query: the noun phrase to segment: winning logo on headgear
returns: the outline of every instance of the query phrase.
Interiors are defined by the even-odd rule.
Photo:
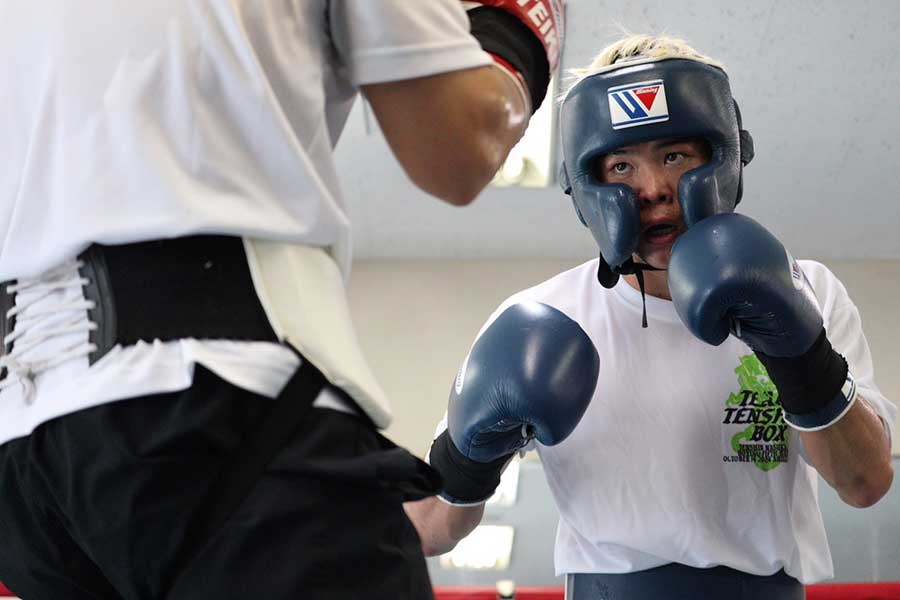
[[[662,79],[658,79],[614,87],[607,90],[612,128],[616,130],[665,121],[669,119],[664,83]]]

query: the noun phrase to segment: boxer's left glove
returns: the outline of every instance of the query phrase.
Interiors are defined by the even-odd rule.
[[[592,342],[578,324],[556,309],[538,302],[524,302],[508,307],[479,337],[459,371],[450,396],[447,416],[448,428],[433,443],[429,455],[430,464],[440,472],[445,484],[440,497],[451,504],[464,505],[480,504],[490,498],[499,483],[503,469],[516,452],[534,438],[548,447],[560,443],[573,431],[587,408],[596,387],[599,370],[599,356]]]
[[[562,0],[464,0],[463,4],[469,17],[471,34],[478,40],[484,50],[493,56],[496,63],[512,74],[526,90],[533,113],[539,108],[546,94],[550,80],[557,70],[564,37],[564,13]]]
[[[846,414],[855,399],[855,386],[845,358],[831,348],[815,297],[805,276],[783,245],[759,223],[743,215],[728,213],[708,217],[693,226],[676,241],[669,264],[668,279],[672,300],[681,319],[696,337],[717,346],[731,333],[741,339],[754,351],[778,390],[787,423],[800,430],[813,431],[828,427]]]

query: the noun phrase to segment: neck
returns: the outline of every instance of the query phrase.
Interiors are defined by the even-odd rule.
[[[667,271],[648,271],[643,271],[644,283],[644,291],[646,295],[667,300],[671,300],[667,278]],[[628,284],[636,290],[640,289],[636,275],[630,274],[622,276]]]

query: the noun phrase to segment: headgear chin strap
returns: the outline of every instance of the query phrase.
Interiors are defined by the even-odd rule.
[[[604,286],[613,287],[621,273],[635,272],[631,256],[636,249],[641,232],[640,207],[633,191],[628,185],[603,183],[599,177],[599,158],[615,149],[652,140],[702,138],[710,144],[711,158],[708,163],[684,173],[678,182],[678,198],[685,224],[690,227],[709,215],[733,211],[742,194],[742,167],[752,160],[754,152],[751,135],[741,128],[740,112],[732,96],[727,75],[719,68],[696,60],[668,58],[656,60],[648,59],[611,67],[581,80],[567,93],[560,110],[560,126],[563,161],[560,171],[560,182],[565,192],[571,195],[578,217],[590,230],[600,249],[601,266],[598,278]]]

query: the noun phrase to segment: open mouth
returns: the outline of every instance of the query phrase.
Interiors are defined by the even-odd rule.
[[[678,227],[673,224],[658,224],[646,228],[643,233],[644,237],[649,241],[664,241],[678,232]]]

